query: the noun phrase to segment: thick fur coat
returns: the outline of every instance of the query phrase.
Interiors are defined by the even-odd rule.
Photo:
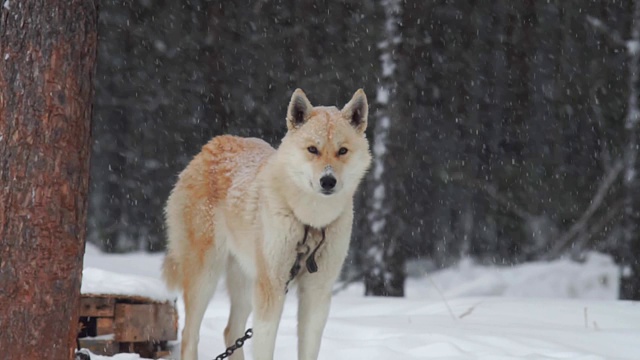
[[[167,202],[165,211],[168,236],[168,251],[163,267],[164,278],[168,285],[183,291],[186,315],[182,338],[181,352],[183,360],[196,360],[201,320],[221,275],[225,274],[231,302],[230,314],[224,337],[227,347],[243,335],[249,314],[253,311],[254,360],[272,360],[276,335],[284,303],[285,289],[306,225],[311,229],[307,243],[312,248],[319,247],[316,256],[318,271],[310,274],[303,266],[295,281],[298,287],[298,359],[317,360],[330,305],[332,286],[338,275],[348,250],[353,218],[353,196],[371,161],[365,130],[367,126],[368,106],[364,92],[359,89],[341,111],[334,107],[313,107],[303,92],[299,89],[293,93],[286,116],[288,131],[277,150],[260,139],[223,136],[213,138],[182,172]],[[245,358],[241,349],[232,356],[234,360]],[[327,240],[318,247],[323,229]]]

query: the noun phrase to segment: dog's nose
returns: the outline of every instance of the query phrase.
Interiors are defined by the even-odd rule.
[[[321,176],[320,182],[322,189],[326,191],[332,190],[335,186],[337,182],[336,178],[334,176],[330,175],[326,175],[322,177]]]

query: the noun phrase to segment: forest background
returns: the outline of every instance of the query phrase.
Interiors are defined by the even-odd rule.
[[[276,147],[286,129],[284,120],[287,103],[294,88],[303,88],[313,104],[343,106],[357,88],[364,88],[370,103],[368,136],[374,150],[374,167],[358,193],[352,246],[344,274],[346,280],[365,278],[368,294],[402,296],[407,260],[422,258],[429,268],[443,268],[469,256],[481,263],[504,265],[563,257],[581,258],[590,250],[611,254],[622,270],[621,298],[640,298],[640,269],[640,187],[637,131],[640,54],[640,5],[630,0],[496,1],[347,0],[337,1],[288,0],[270,1],[137,1],[105,0],[99,6],[97,74],[92,129],[94,143],[92,151],[88,240],[111,252],[164,250],[163,206],[179,172],[211,137],[222,134],[261,137]]]

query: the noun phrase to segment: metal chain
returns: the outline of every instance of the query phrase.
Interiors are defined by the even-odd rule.
[[[215,358],[215,360],[221,360],[226,358],[230,356],[234,353],[234,351],[242,347],[243,346],[245,341],[249,339],[253,336],[253,331],[250,327],[245,333],[242,337],[237,339],[234,344],[230,346],[222,353]]]
[[[79,331],[76,336],[76,351],[74,356],[74,360],[91,360],[90,354],[86,353],[89,351],[87,349],[83,349],[81,348],[80,339],[80,333],[85,329],[85,325],[81,322],[79,324],[80,328]]]
[[[287,294],[289,285],[291,281],[293,281],[301,269],[301,262],[304,257],[308,255],[311,249],[306,243],[310,228],[311,227],[305,224],[304,232],[304,236],[302,241],[297,243],[296,250],[296,258],[290,270],[290,275],[289,279],[285,282],[285,294]]]
[[[91,360],[91,356],[87,353],[86,352],[85,353],[86,349],[83,349],[76,351],[75,355],[74,360]]]

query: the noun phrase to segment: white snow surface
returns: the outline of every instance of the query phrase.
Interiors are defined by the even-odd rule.
[[[170,301],[174,301],[176,298],[175,294],[170,293],[160,279],[144,276],[119,274],[114,272],[90,267],[83,268],[83,277],[81,289],[81,294],[112,295],[119,295],[143,297],[159,302]]]
[[[592,253],[581,263],[565,260],[531,263],[511,267],[482,266],[463,259],[458,265],[426,275],[411,278],[406,282],[406,298],[384,298],[364,297],[362,284],[356,284],[335,295],[324,336],[319,359],[345,360],[350,359],[493,359],[586,359],[640,359],[640,302],[616,301],[619,271],[608,256]],[[162,255],[140,253],[121,255],[106,255],[87,244],[84,274],[101,274],[104,278],[92,286],[121,281],[119,288],[132,287],[132,293],[139,289],[140,283],[126,280],[129,276],[147,276],[147,285],[159,284]],[[205,313],[200,335],[199,360],[212,359],[223,351],[222,335],[227,319],[229,303],[222,283]],[[296,360],[296,298],[293,291],[288,296],[276,343],[276,359]],[[92,359],[140,360],[140,356],[134,354],[120,354],[111,358],[93,355]],[[177,301],[182,327],[184,310],[182,300]],[[250,355],[252,344],[250,340],[246,346]],[[127,276],[121,277],[97,269]]]

